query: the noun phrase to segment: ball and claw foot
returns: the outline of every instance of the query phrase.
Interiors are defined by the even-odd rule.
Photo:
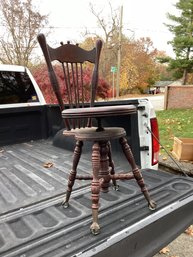
[[[119,191],[119,185],[113,185],[113,189],[116,191]]]
[[[69,207],[69,203],[65,201],[63,201],[62,204],[63,208],[65,208],[65,209]]]
[[[95,222],[94,221],[90,227],[90,230],[93,235],[98,235],[100,232],[100,227],[98,223]]]
[[[155,201],[151,200],[150,200],[148,204],[149,209],[153,211],[156,209],[157,205]]]

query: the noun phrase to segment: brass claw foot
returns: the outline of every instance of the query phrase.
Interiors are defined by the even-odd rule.
[[[90,230],[93,235],[98,235],[100,232],[100,227],[98,223],[95,222],[94,221],[90,227]]]
[[[153,211],[154,210],[156,209],[157,205],[155,201],[151,200],[150,200],[148,204],[149,209]]]
[[[69,203],[65,201],[63,201],[62,204],[63,208],[65,208],[65,209],[69,207]]]
[[[115,191],[119,191],[119,185],[114,185],[113,188]]]

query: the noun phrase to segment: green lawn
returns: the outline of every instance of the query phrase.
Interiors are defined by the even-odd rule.
[[[156,111],[156,113],[158,120],[160,139],[161,144],[169,151],[171,151],[173,146],[173,139],[174,137],[178,137],[193,138],[193,109],[172,109],[170,110]],[[162,153],[163,149],[161,149]]]

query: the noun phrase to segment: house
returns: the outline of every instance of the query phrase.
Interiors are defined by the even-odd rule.
[[[164,93],[165,91],[165,87],[167,86],[178,85],[182,85],[182,82],[180,78],[179,80],[173,81],[157,81],[154,85],[149,88],[149,93],[152,94]]]

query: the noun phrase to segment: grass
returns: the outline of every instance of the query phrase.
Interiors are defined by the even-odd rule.
[[[158,121],[159,129],[160,141],[163,146],[169,151],[171,151],[173,147],[173,141],[174,137],[178,137],[193,138],[193,109],[173,109],[169,110],[157,111],[156,113]],[[163,149],[161,149],[161,153],[165,153]]]

